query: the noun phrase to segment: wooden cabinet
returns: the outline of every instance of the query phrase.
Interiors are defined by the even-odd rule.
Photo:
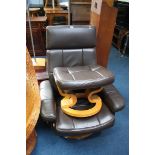
[[[61,9],[63,8],[58,7],[56,8],[52,9],[54,8],[44,8],[45,13],[47,17],[48,23],[48,25],[64,25],[68,24],[68,11],[66,10]],[[56,17],[64,17],[65,19],[65,20],[61,22],[64,24],[55,24],[54,19]]]
[[[35,52],[36,56],[45,56],[46,54],[46,25],[47,17],[43,16],[39,16],[41,17],[30,17],[31,24],[32,30],[33,39]],[[33,51],[32,46],[30,33],[30,29],[28,21],[28,19],[27,17],[26,24],[26,45],[28,49],[31,56],[33,56]]]
[[[97,38],[96,49],[97,61],[99,65],[106,67],[108,63],[108,59],[111,46],[113,34],[114,29],[116,21],[117,11],[117,9],[111,6],[111,1],[107,0],[94,0],[92,1],[91,14],[91,18],[90,25],[92,25],[96,26],[96,30],[97,34],[96,33]],[[108,1],[109,3],[105,2]]]
[[[82,23],[86,24],[88,23],[89,25],[90,17],[90,12],[91,4],[91,0],[70,0],[70,6],[72,18],[72,24],[77,24],[75,23],[79,24],[83,24]]]

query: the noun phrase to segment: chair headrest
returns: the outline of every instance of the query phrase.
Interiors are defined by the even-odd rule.
[[[64,26],[47,26],[46,31],[46,48],[47,50],[54,49],[69,49],[86,48],[92,48],[96,46],[96,30],[94,26],[84,25],[77,25],[73,26],[65,25],[66,26],[62,25]]]

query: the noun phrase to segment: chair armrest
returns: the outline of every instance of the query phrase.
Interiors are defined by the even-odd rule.
[[[125,106],[123,97],[122,97],[117,89],[112,85],[108,85],[106,86],[105,86],[102,92],[102,94],[103,102],[109,107],[112,112],[116,112],[122,110],[124,107]]]
[[[40,83],[40,89],[41,105],[41,116],[43,119],[44,120],[50,122],[52,122],[56,120],[56,103],[54,97],[53,91],[49,80],[47,80]]]

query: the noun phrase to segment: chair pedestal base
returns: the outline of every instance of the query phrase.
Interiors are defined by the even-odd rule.
[[[76,136],[66,136],[63,138],[68,139],[74,139],[79,140],[84,139],[92,135],[92,133],[88,133],[90,134],[83,134]]]

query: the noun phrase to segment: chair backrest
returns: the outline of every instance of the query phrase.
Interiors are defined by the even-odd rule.
[[[46,31],[46,39],[47,59],[47,69],[49,73],[52,73],[54,68],[57,67],[66,67],[79,66],[92,65],[96,64],[96,32],[95,28],[96,27],[83,25],[69,26],[65,25],[67,26],[47,26]]]

